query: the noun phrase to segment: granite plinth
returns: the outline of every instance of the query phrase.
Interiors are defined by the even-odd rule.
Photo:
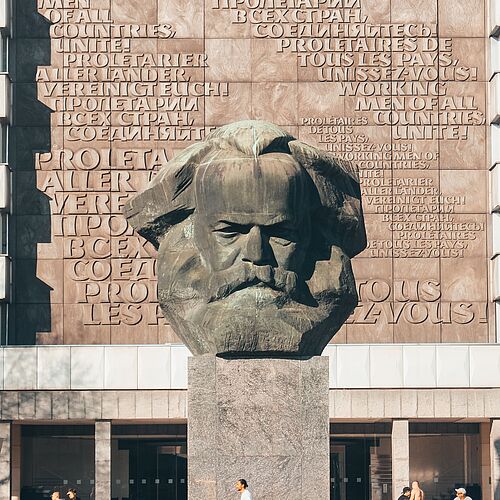
[[[261,500],[304,500],[329,498],[329,443],[328,358],[316,357],[305,360],[281,359],[222,359],[209,354],[189,359],[188,418],[188,475],[190,499],[221,500],[235,498],[235,482],[240,478],[246,478],[253,496]]]

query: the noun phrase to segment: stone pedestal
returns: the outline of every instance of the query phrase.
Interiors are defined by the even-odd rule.
[[[305,500],[329,498],[329,418],[328,395],[328,358],[316,357],[306,360],[270,359],[221,359],[209,354],[189,359],[188,414],[188,475],[190,500],[236,499],[234,483],[240,478],[245,478],[254,497],[259,500]]]

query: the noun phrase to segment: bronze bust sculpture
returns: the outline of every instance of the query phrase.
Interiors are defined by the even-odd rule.
[[[246,356],[318,356],[358,303],[350,259],[366,247],[359,181],[355,168],[325,152],[304,144],[273,124],[260,121],[241,121],[222,127],[210,133],[203,142],[190,146],[162,168],[147,189],[127,204],[125,214],[132,226],[158,248],[158,294],[161,307],[176,332],[194,355],[207,353]]]

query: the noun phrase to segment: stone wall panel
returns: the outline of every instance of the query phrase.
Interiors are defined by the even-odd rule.
[[[483,342],[493,337],[488,307],[487,178],[486,86],[488,80],[484,0],[333,0],[329,2],[255,2],[227,0],[152,1],[96,0],[16,2],[16,58],[12,71],[14,83],[14,118],[9,151],[16,170],[16,265],[18,281],[17,306],[12,307],[15,343],[155,343],[179,341],[157,309],[155,250],[127,226],[120,212],[125,201],[144,186],[166,162],[217,126],[241,119],[265,119],[279,124],[301,139],[359,165],[369,246],[354,262],[361,303],[333,342]],[[94,275],[102,265],[110,274]]]

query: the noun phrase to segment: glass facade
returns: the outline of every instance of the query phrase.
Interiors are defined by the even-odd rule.
[[[0,31],[0,74],[9,74],[9,62],[10,32],[6,28]],[[8,229],[9,215],[8,208],[4,211],[0,212],[0,254],[9,254],[8,242],[9,234]],[[6,345],[8,342],[8,326],[9,308],[8,301],[0,302],[0,345]],[[7,121],[0,121],[0,164],[8,164],[8,146],[9,126]]]
[[[187,424],[113,424],[111,435],[111,500],[187,500]],[[55,488],[65,494],[68,488],[76,488],[82,499],[95,499],[95,425],[22,425],[21,430],[21,500],[46,500]],[[481,444],[478,424],[433,423],[410,423],[409,449],[410,453],[410,482],[418,480],[427,500],[451,500],[455,488],[464,487],[474,500],[482,500],[481,481]],[[401,492],[392,492],[392,469],[391,422],[383,423],[331,423],[330,428],[330,500],[391,500]]]
[[[475,500],[481,500],[480,441],[479,424],[429,423],[412,423],[410,427],[410,479],[418,481],[428,500],[449,500],[453,495],[455,488],[465,487],[469,496]]]
[[[0,39],[0,73],[8,73],[8,65],[9,43],[9,35],[7,30],[1,30],[0,33],[1,34]]]
[[[52,491],[58,488],[64,495],[69,488],[75,488],[82,499],[94,500],[95,472],[94,441],[95,431],[93,425],[52,425],[48,426],[34,425],[32,426],[22,426],[21,437],[21,500],[44,500],[49,498]]]
[[[0,254],[7,255],[9,254],[8,229],[9,217],[7,212],[0,211]],[[7,345],[8,341],[8,314],[9,310],[8,301],[6,300],[0,302],[0,345]],[[10,283],[5,282],[6,291],[10,290]],[[6,127],[0,124],[0,134]],[[0,277],[0,279],[4,279],[4,277]],[[9,276],[10,272],[6,274]],[[7,261],[8,264],[10,261]],[[0,163],[2,163],[1,159]]]
[[[8,341],[8,333],[7,335],[8,329],[7,325],[8,323],[8,307],[7,303],[0,303],[0,345],[6,345]]]
[[[330,431],[330,500],[392,500],[391,451],[391,424],[331,424]]]
[[[111,496],[112,500],[187,500],[187,450],[186,425],[113,425],[112,430],[112,477]]]
[[[8,163],[8,142],[9,126],[5,124],[0,124],[0,163]]]
[[[4,213],[0,212],[0,253],[4,254],[8,253],[8,243],[7,239],[8,229],[8,217],[6,213]]]

